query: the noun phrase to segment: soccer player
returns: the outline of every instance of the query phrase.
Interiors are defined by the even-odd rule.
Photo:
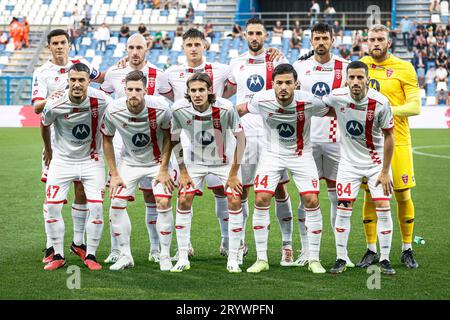
[[[345,86],[346,71],[349,61],[342,58],[331,53],[332,46],[334,41],[332,26],[322,23],[318,23],[311,29],[311,44],[313,48],[313,56],[305,60],[298,60],[293,65],[297,72],[301,90],[305,90],[310,92],[316,96],[321,97],[330,94],[331,90]],[[336,183],[336,179],[340,156],[340,148],[339,146],[340,134],[337,127],[337,121],[335,117],[313,117],[311,120],[311,140],[314,157],[320,178],[325,180],[328,188],[328,197],[330,201],[330,217],[332,229],[334,230],[337,206]],[[302,250],[295,264],[303,267],[308,261],[307,233],[305,225],[305,211],[301,204],[298,209],[298,222],[301,239]],[[354,267],[354,265],[347,257],[347,267]]]
[[[141,34],[137,33],[128,38],[126,50],[129,58],[124,67],[113,66],[106,72],[105,79],[100,88],[102,90],[110,94],[114,93],[116,99],[120,98],[125,96],[125,79],[127,74],[135,70],[139,70],[143,72],[147,78],[145,94],[150,95],[158,94],[160,84],[164,76],[163,72],[151,63],[146,61],[148,51],[145,38]],[[148,257],[149,261],[159,262],[160,247],[158,233],[156,229],[157,215],[155,200],[152,189],[152,185],[148,178],[144,178],[140,183],[140,188],[143,192],[144,201],[146,205],[146,209],[145,222],[149,236],[150,248]],[[105,263],[115,263],[120,256],[118,246],[117,237],[113,236],[112,226],[110,224],[111,240],[111,248],[109,256],[105,259]],[[121,158],[121,151],[123,143],[120,135],[115,135],[113,139],[116,159],[116,164],[119,165]]]
[[[101,138],[99,122],[106,108],[107,104],[111,99],[99,90],[89,88],[89,78],[91,71],[88,66],[82,63],[76,63],[67,70],[69,82],[69,90],[66,90],[62,96],[48,100],[42,112],[42,121],[41,130],[44,143],[44,161],[49,167],[46,185],[46,202],[48,210],[45,222],[54,250],[53,259],[45,265],[44,270],[55,270],[65,265],[65,261],[63,249],[65,228],[61,211],[71,183],[77,179],[84,185],[87,199],[88,215],[86,219],[87,248],[84,263],[90,270],[101,270],[101,265],[97,263],[95,255],[100,241],[103,225],[104,167],[101,151]],[[50,128],[51,123],[54,127],[54,142],[52,144]]]
[[[110,270],[119,270],[134,266],[130,245],[131,223],[127,211],[128,200],[133,202],[137,185],[143,178],[150,178],[156,202],[158,215],[156,224],[161,244],[161,254],[159,258],[160,268],[163,272],[171,269],[170,248],[173,225],[173,218],[171,204],[171,196],[174,186],[168,172],[168,165],[171,148],[170,125],[171,115],[168,103],[163,98],[147,95],[147,77],[141,70],[134,70],[125,76],[125,97],[120,98],[109,104],[101,126],[101,130],[104,136],[103,144],[105,156],[111,173],[110,193],[111,199],[110,216],[113,234],[119,244],[120,257],[110,268]],[[119,168],[117,168],[112,140],[117,129],[123,141],[124,149]]]
[[[408,268],[418,268],[412,248],[412,242],[414,223],[414,207],[411,197],[411,189],[416,185],[413,166],[412,147],[411,137],[409,129],[408,117],[420,114],[421,103],[420,92],[416,73],[411,63],[398,58],[388,52],[391,42],[388,28],[382,25],[375,25],[369,30],[368,37],[369,55],[361,59],[369,68],[370,87],[375,89],[387,97],[391,106],[395,125],[394,131],[395,139],[395,144],[392,162],[392,174],[394,186],[394,194],[397,204],[397,214],[402,236],[402,248],[401,261]],[[363,209],[363,218],[367,243],[367,250],[364,256],[357,266],[362,267],[367,267],[379,260],[376,247],[377,235],[376,229],[377,223],[376,207],[370,196],[366,191]]]
[[[318,199],[319,189],[319,178],[310,143],[310,128],[312,116],[325,116],[329,110],[320,99],[305,91],[295,90],[298,86],[296,70],[289,64],[281,64],[274,69],[273,76],[273,89],[260,92],[254,95],[250,102],[238,105],[237,109],[240,116],[250,113],[260,114],[264,122],[265,134],[265,145],[258,164],[255,181],[255,208],[253,216],[253,225],[257,254],[257,261],[246,272],[258,273],[269,269],[267,247],[270,222],[269,212],[271,199],[284,172],[289,169],[305,206],[306,216],[306,225],[308,233],[309,263],[308,269],[314,273],[326,273],[319,260],[320,247],[322,228],[322,217]]]
[[[104,74],[91,67],[84,59],[75,59],[69,57],[70,43],[70,38],[67,32],[61,29],[53,29],[47,36],[47,40],[48,48],[51,53],[51,59],[35,70],[33,75],[32,102],[36,113],[41,113],[45,106],[49,97],[55,92],[66,89],[68,85],[68,71],[71,66],[76,63],[81,62],[87,65],[90,70],[90,79],[95,82],[103,82]],[[71,252],[75,253],[84,259],[86,251],[84,236],[88,208],[84,191],[83,186],[77,179],[74,183],[75,195],[74,201],[72,204],[73,234],[73,241],[70,247]],[[54,254],[54,250],[47,230],[47,240],[43,263],[47,263],[51,261]],[[47,179],[48,166],[42,160],[42,170],[41,181],[45,183]],[[43,209],[44,221],[48,211],[47,206],[44,202]]]
[[[176,231],[179,254],[179,259],[170,272],[180,272],[190,269],[190,263],[188,257],[188,251],[192,216],[191,209],[194,197],[203,193],[203,186],[204,180],[208,174],[213,174],[220,179],[227,194],[229,218],[228,228],[229,240],[227,270],[232,273],[241,272],[238,262],[238,252],[242,239],[242,210],[241,203],[242,185],[239,178],[239,168],[245,146],[245,138],[239,117],[231,102],[222,98],[216,98],[212,91],[213,84],[208,74],[204,73],[195,73],[187,80],[187,91],[186,98],[176,101],[172,107],[172,136],[174,151],[178,161],[180,170],[179,185],[179,193],[176,217]],[[182,146],[179,141],[181,132],[185,132],[187,137],[191,142],[188,147]],[[235,135],[236,145],[233,155],[228,151],[234,146],[230,141]]]
[[[237,104],[242,104],[250,101],[254,94],[261,91],[272,89],[272,77],[275,67],[281,63],[288,63],[285,58],[272,62],[269,57],[269,52],[264,47],[264,42],[268,39],[268,34],[262,21],[256,18],[252,18],[247,21],[245,34],[249,50],[230,62],[231,72],[228,81],[232,86],[227,86],[227,91],[225,96],[229,96],[230,92],[236,91],[237,97]],[[248,216],[248,190],[254,183],[257,164],[260,157],[260,152],[262,147],[263,123],[260,115],[254,114],[249,114],[242,117],[242,122],[245,132],[247,145],[242,166],[242,176],[244,188],[244,192],[242,196],[242,204],[244,216],[243,235],[245,241],[245,227]],[[276,205],[275,210],[279,222],[282,235],[282,256],[280,264],[287,267],[293,263],[292,244],[292,211],[290,199],[285,184],[290,180],[285,172],[276,189],[275,194]],[[245,246],[242,251],[247,250]]]
[[[368,87],[368,68],[362,61],[354,61],[347,66],[347,79],[348,87],[333,90],[331,94],[323,98],[323,102],[334,109],[342,136],[341,148],[342,154],[337,176],[337,184],[338,206],[335,227],[335,235],[337,258],[334,267],[329,271],[334,274],[341,273],[346,270],[347,261],[347,245],[350,231],[352,210],[353,205],[359,191],[363,178],[365,178],[376,207],[378,236],[381,251],[380,270],[383,274],[394,275],[395,271],[390,264],[389,257],[392,239],[393,226],[390,209],[390,198],[393,191],[393,186],[390,174],[390,167],[394,146],[394,122],[388,100],[380,93]]]
[[[184,33],[182,37],[183,41],[183,49],[187,60],[185,64],[173,65],[165,71],[165,77],[161,84],[160,93],[173,101],[177,101],[184,98],[187,90],[187,86],[186,81],[195,73],[203,72],[208,74],[212,81],[212,92],[218,97],[222,97],[226,86],[229,72],[229,66],[215,62],[210,63],[204,60],[203,54],[206,49],[206,41],[204,33],[195,28],[191,28]],[[209,189],[213,191],[215,199],[216,214],[220,224],[221,232],[221,236],[220,253],[226,257],[228,250],[228,202],[223,188],[222,181],[213,175],[208,175],[205,179]],[[183,133],[181,137],[181,142],[184,147],[188,147],[189,141]],[[175,158],[173,158],[172,165],[176,171],[176,175],[179,176],[178,165]],[[190,253],[194,253],[190,245]]]

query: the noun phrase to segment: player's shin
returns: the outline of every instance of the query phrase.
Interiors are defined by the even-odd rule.
[[[334,232],[335,238],[337,257],[337,259],[347,260],[347,248],[348,242],[351,226],[351,222],[352,208],[342,205],[337,207],[337,212]]]
[[[164,209],[158,209],[157,212],[158,216],[157,219],[156,227],[159,237],[159,241],[161,245],[161,250],[160,257],[170,257],[170,250],[174,225],[174,221],[172,211],[172,207]]]
[[[48,207],[46,203],[44,203],[43,206],[43,210],[44,222],[46,237],[46,249],[52,247],[52,243],[51,238],[49,232],[48,225],[46,222],[48,218]]]
[[[322,216],[320,206],[312,208],[305,208],[306,216],[306,226],[308,234],[309,261],[319,261],[320,249],[322,230]]]
[[[276,215],[278,219],[282,236],[282,246],[292,245],[292,209],[289,195],[284,199],[276,199],[276,204],[275,209]]]
[[[113,235],[116,239],[118,245],[118,249],[122,254],[131,255],[130,244],[131,224],[126,208],[127,208],[127,204],[126,200],[114,198],[111,202],[110,213],[110,217]]]
[[[378,208],[377,206],[376,211],[378,219],[377,223],[378,237],[379,242],[380,246],[380,261],[389,260],[389,256],[391,248],[392,238],[393,224],[392,220],[390,207]]]
[[[253,224],[254,236],[257,254],[257,259],[260,260],[268,261],[267,250],[268,244],[268,240],[270,224],[270,218],[269,211],[270,207],[259,207],[255,206],[253,217]]]
[[[182,210],[178,208],[176,215],[176,221],[175,225],[177,240],[179,255],[179,260],[188,260],[188,255],[190,236],[191,225],[192,215],[191,210]]]
[[[411,198],[411,190],[410,189],[403,191],[394,191],[395,198],[397,202],[397,215],[400,226],[400,229],[402,237],[402,251],[404,251],[412,248],[411,246],[413,234],[414,226],[414,205]]]
[[[297,210],[298,220],[298,225],[300,236],[301,243],[301,247],[302,251],[308,251],[308,235],[306,227],[306,211],[305,213],[303,202],[301,202]]]
[[[149,237],[150,245],[150,252],[159,252],[159,240],[157,228],[156,223],[157,223],[157,219],[159,215],[156,209],[156,204],[154,203],[147,202],[146,205],[146,225]]]
[[[96,255],[96,251],[99,245],[102,233],[104,221],[103,220],[103,203],[99,202],[88,202],[88,206],[89,214],[87,220],[86,228],[87,242],[87,249],[86,256],[90,255]]]
[[[233,210],[229,209],[229,221],[228,225],[229,231],[228,229],[229,237],[229,247],[228,260],[238,260],[238,252],[240,245],[242,237],[242,229],[243,231],[242,225],[243,221],[242,208],[237,209],[239,210]]]
[[[222,196],[217,196],[216,194],[215,198],[216,210],[216,214],[219,221],[221,232],[221,237],[223,241],[224,246],[226,246],[225,250],[226,248],[227,250],[229,235],[228,228],[229,224],[228,203],[227,198]]]
[[[64,258],[63,248],[64,242],[65,226],[62,215],[61,210],[62,212],[63,203],[58,203],[56,204],[47,204],[47,208],[48,210],[45,222],[46,224],[46,229],[48,230],[48,234],[55,251],[55,255],[59,254]]]
[[[365,191],[365,195],[363,207],[363,220],[365,235],[366,236],[367,248],[376,253],[377,251],[376,243],[377,241],[377,217],[375,205],[373,201],[369,192]]]
[[[328,197],[330,201],[330,217],[331,225],[334,231],[337,212],[338,200],[335,188],[329,188],[328,191]]]
[[[242,228],[243,226],[242,237],[242,242],[245,243],[245,234],[246,226],[249,214],[249,211],[248,198],[241,200],[241,205],[243,213],[243,221]]]
[[[73,242],[78,246],[85,243],[84,238],[85,229],[86,225],[86,221],[88,214],[88,208],[87,204],[79,204],[74,202],[72,205],[72,211],[71,209],[73,224]]]

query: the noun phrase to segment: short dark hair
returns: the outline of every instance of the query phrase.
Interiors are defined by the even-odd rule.
[[[143,72],[139,70],[135,70],[128,73],[125,78],[125,83],[129,82],[130,81],[140,81],[143,83],[144,87],[144,89],[147,85],[147,79]]]
[[[313,27],[311,31],[311,39],[313,36],[314,32],[323,33],[327,33],[327,31],[330,35],[330,38],[334,37],[333,36],[333,29],[329,24],[325,23],[316,23]]]
[[[50,31],[47,36],[47,41],[49,45],[51,43],[51,39],[52,37],[64,35],[67,39],[68,43],[70,43],[70,37],[67,31],[66,31],[62,29],[55,29],[51,31]]]
[[[201,40],[205,40],[205,38],[204,33],[199,30],[195,28],[190,28],[183,34],[182,39],[184,41],[189,38],[200,38]]]
[[[297,77],[298,77],[297,73],[295,69],[291,64],[286,63],[278,65],[276,68],[275,68],[272,76],[272,80],[274,81],[277,75],[288,74],[292,74],[294,78],[295,81],[297,81]]]
[[[204,73],[195,73],[191,76],[190,76],[186,83],[187,87],[187,91],[185,95],[185,97],[189,102],[193,102],[192,101],[188,93],[189,93],[189,86],[191,82],[196,81],[202,81],[206,83],[207,84],[207,88],[208,90],[212,87],[212,83],[211,79],[208,74]],[[216,101],[216,97],[213,93],[208,95],[208,101],[211,105],[212,104]]]
[[[261,19],[254,17],[249,19],[248,19],[246,23],[246,27],[247,29],[248,25],[253,24],[257,24],[262,25],[265,29],[265,25],[264,23]]]
[[[88,73],[87,74],[89,78],[91,72],[90,71],[89,67],[85,64],[80,62],[74,64],[69,68],[68,73],[71,71],[82,72]]]
[[[347,74],[349,69],[364,69],[366,74],[367,76],[368,74],[368,68],[366,64],[364,62],[360,61],[352,61],[347,67]]]

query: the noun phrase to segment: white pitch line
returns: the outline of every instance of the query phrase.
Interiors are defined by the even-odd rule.
[[[430,145],[428,146],[423,146],[413,147],[413,153],[419,155],[427,156],[430,157],[446,159],[450,159],[450,156],[442,155],[438,155],[424,152],[416,151],[420,149],[440,148],[450,148],[450,145]]]

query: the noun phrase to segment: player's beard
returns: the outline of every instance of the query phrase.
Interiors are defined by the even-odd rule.
[[[249,50],[256,53],[262,49],[263,47],[263,43],[258,43],[257,47],[255,48],[254,49],[251,45],[251,42],[248,42],[248,46]]]
[[[369,51],[369,55],[373,58],[378,60],[381,59],[385,58],[387,54],[388,49],[387,47],[383,49],[380,48],[380,50],[373,49]]]
[[[317,47],[317,49],[314,49],[314,52],[317,54],[323,56],[321,55],[326,55],[331,51],[324,46],[319,46],[321,47]],[[322,49],[322,51],[319,51],[319,49]]]
[[[143,101],[144,100],[139,101],[139,99],[134,98],[127,100],[127,106],[130,112],[134,114],[137,114],[141,112],[144,106]]]

